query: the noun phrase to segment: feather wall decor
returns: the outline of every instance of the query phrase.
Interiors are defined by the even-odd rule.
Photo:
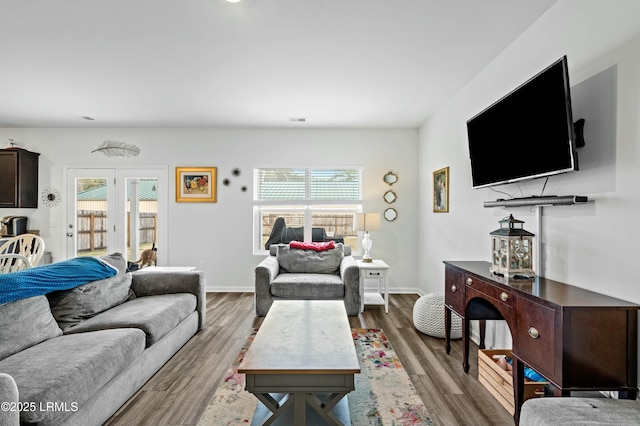
[[[90,152],[94,153],[97,152],[101,152],[107,156],[111,157],[114,156],[125,157],[129,157],[138,156],[140,153],[140,148],[133,144],[128,144],[124,142],[112,141],[108,140],[99,145],[99,147]]]

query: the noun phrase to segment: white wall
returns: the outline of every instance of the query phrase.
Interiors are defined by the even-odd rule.
[[[543,273],[547,277],[640,304],[640,286],[636,285],[637,238],[640,234],[640,222],[637,218],[640,205],[640,14],[640,1],[561,0],[551,8],[420,129],[419,157],[421,194],[431,192],[431,172],[445,166],[451,166],[450,214],[433,214],[429,197],[420,198],[420,240],[429,242],[420,253],[419,280],[424,292],[443,291],[444,273],[442,260],[490,260],[489,232],[499,228],[498,221],[510,213],[526,222],[524,228],[538,234],[533,212],[526,208],[484,208],[482,202],[506,197],[488,189],[472,190],[466,133],[467,120],[563,55],[568,56],[575,119],[585,118],[586,147],[579,150],[581,171],[549,179],[545,194],[564,195],[586,195],[593,201],[585,205],[543,208]],[[540,195],[543,179],[520,184],[498,187],[514,196]],[[510,344],[508,336],[498,334],[495,346]],[[523,116],[523,132],[528,124]]]
[[[357,130],[279,129],[30,129],[0,128],[0,140],[14,139],[27,149],[40,153],[39,191],[50,185],[63,192],[63,167],[85,165],[169,165],[169,247],[158,247],[169,252],[169,264],[198,266],[205,261],[208,290],[253,290],[253,270],[262,257],[252,255],[252,168],[264,166],[307,166],[346,165],[364,167],[364,211],[382,213],[387,206],[382,197],[389,186],[381,180],[390,169],[399,174],[399,181],[392,187],[399,197],[394,206],[398,211],[398,219],[393,222],[382,221],[382,230],[372,233],[374,258],[382,258],[391,266],[389,283],[392,291],[416,290],[417,284],[417,261],[418,243],[415,237],[418,211],[417,129],[361,129]],[[175,166],[214,166],[218,168],[218,203],[175,203]],[[37,209],[2,209],[0,216],[16,214],[29,216],[29,229],[40,229],[55,262],[64,258],[65,231],[62,205],[51,209],[41,206]],[[89,152],[105,140],[118,140],[138,145],[142,152],[139,157],[117,158]],[[231,170],[236,167],[241,170],[241,177],[232,177]],[[221,185],[224,178],[230,178],[231,186]],[[242,184],[250,188],[246,193],[240,190]]]

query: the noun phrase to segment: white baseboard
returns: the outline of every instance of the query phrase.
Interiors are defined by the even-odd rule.
[[[415,288],[392,288],[394,289],[389,289],[390,294],[413,294],[422,295],[425,293],[420,290],[421,289]]]
[[[248,292],[253,293],[255,290],[254,286],[247,286],[243,287],[233,286],[206,286],[206,292],[215,293],[219,293],[226,292],[230,293],[239,292]],[[413,294],[422,295],[426,294],[422,290],[415,288],[395,288],[390,290],[390,294]]]
[[[254,293],[255,288],[254,286],[246,287],[236,287],[238,286],[230,287],[218,286],[214,287],[206,286],[206,292],[211,293],[226,293],[245,292]]]

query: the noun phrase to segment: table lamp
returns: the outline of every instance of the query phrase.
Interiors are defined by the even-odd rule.
[[[369,231],[375,231],[380,230],[380,214],[376,213],[356,213],[355,224],[355,231],[364,231],[364,237],[362,241],[362,246],[365,251],[361,261],[368,263],[373,262],[369,252],[372,246],[372,241],[370,237]]]

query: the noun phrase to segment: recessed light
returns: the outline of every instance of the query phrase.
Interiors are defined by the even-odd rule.
[[[229,3],[238,3],[242,0],[225,0]]]

